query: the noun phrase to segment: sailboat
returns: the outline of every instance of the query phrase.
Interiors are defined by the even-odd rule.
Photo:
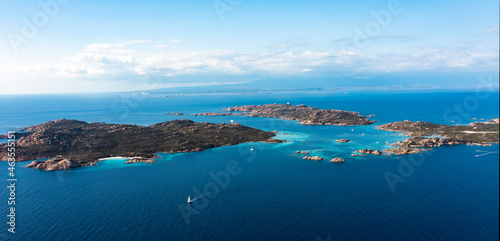
[[[253,151],[254,149],[252,144],[252,146],[250,150]]]
[[[189,195],[188,198],[187,203],[190,203],[194,201],[195,200],[191,200]]]

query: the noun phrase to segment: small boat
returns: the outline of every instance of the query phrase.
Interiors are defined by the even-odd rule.
[[[253,151],[254,150],[253,145],[250,150]]]
[[[187,203],[190,203],[194,201],[195,200],[191,200],[189,195],[188,198]]]

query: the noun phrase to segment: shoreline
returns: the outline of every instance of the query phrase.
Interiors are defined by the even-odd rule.
[[[23,135],[20,140],[16,141],[17,161],[26,161],[44,158],[53,158],[44,162],[34,161],[27,166],[39,169],[54,170],[93,165],[99,161],[121,158],[128,159],[127,163],[142,162],[152,163],[156,153],[177,153],[196,152],[218,147],[237,145],[242,143],[253,142],[281,143],[283,140],[275,139],[275,133],[261,130],[236,123],[232,124],[218,124],[206,122],[202,123],[189,120],[173,120],[146,126],[123,124],[89,123],[82,121],[61,119],[23,128],[29,132]],[[8,160],[6,144],[2,143],[0,147],[0,160]]]

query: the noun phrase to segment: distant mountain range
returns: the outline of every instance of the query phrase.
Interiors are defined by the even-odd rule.
[[[210,93],[258,93],[288,91],[344,91],[367,90],[470,90],[474,90],[479,86],[483,86],[483,91],[493,91],[498,90],[498,74],[493,75],[489,78],[487,74],[462,74],[434,75],[428,74],[424,75],[420,74],[389,74],[373,76],[368,75],[352,76],[324,77],[301,77],[279,78],[264,78],[252,81],[235,84],[225,84],[201,86],[189,87],[181,87],[157,89],[149,92],[156,94],[187,94]],[[481,82],[480,79],[486,80]]]

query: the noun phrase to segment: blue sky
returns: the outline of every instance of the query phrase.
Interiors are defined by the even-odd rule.
[[[0,42],[0,94],[13,93],[27,93],[121,91],[138,89],[145,76],[152,75],[161,82],[160,87],[211,84],[221,82],[240,82],[269,77],[323,77],[343,75],[357,77],[406,72],[417,73],[438,73],[497,74],[499,57],[498,1],[412,1],[408,0],[370,1],[249,1],[245,0],[167,1],[124,1],[64,0],[16,1],[0,0]],[[22,33],[38,20],[35,32]],[[377,20],[373,13],[380,15],[382,20]]]

